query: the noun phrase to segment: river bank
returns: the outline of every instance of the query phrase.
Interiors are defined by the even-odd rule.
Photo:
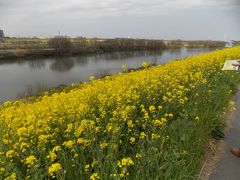
[[[179,48],[183,47],[192,48],[222,48],[225,46],[225,42],[217,41],[189,41],[175,40],[177,41],[169,40],[160,40],[138,39],[125,39],[121,38],[113,39],[101,39],[95,38],[91,39],[81,38],[68,38],[71,44],[67,53],[61,54],[61,56],[85,55],[90,54],[98,54],[110,52],[129,51],[135,51],[144,50],[142,51],[151,50],[159,50]],[[0,44],[0,60],[7,59],[36,58],[53,57],[57,55],[56,49],[49,44],[50,39],[44,38],[45,39],[35,38],[5,38],[4,42]]]
[[[89,81],[89,76],[94,76],[97,78],[107,75],[117,74],[117,73],[122,71],[121,66],[125,65],[127,69],[135,69],[140,67],[143,61],[147,61],[150,64],[163,64],[174,60],[205,53],[215,50],[216,49],[200,48],[177,48],[175,49],[166,49],[162,51],[131,51],[84,55],[58,58],[54,57],[30,59],[21,58],[23,59],[1,60],[0,63],[0,84],[1,88],[0,95],[0,101],[2,102],[25,96],[25,94],[32,94],[32,90],[36,91],[61,85],[69,85],[72,83],[84,82]]]

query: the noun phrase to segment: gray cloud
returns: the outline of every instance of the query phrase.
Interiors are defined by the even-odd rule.
[[[214,4],[228,5],[233,6],[240,6],[240,1],[238,0],[210,0],[210,2],[212,2]]]
[[[105,26],[113,25],[117,27],[117,22],[114,22],[113,18],[120,23],[120,27],[114,30],[113,36],[122,35],[121,31],[126,34],[130,31],[136,31],[135,27],[139,27],[139,31],[143,29],[143,24],[150,24],[154,27],[157,22],[157,17],[163,17],[166,19],[175,13],[175,17],[180,16],[175,12],[187,11],[192,9],[211,8],[224,10],[225,9],[240,7],[240,0],[146,0],[98,0],[100,1],[92,0],[14,0],[0,0],[0,28],[6,29],[6,34],[13,35],[52,35],[60,29],[63,29],[67,32],[77,35],[77,31],[83,31],[90,32],[84,34],[93,36],[102,35],[98,30],[107,31],[107,29],[103,28],[101,23],[105,21]],[[128,19],[132,19],[131,23],[124,30],[125,23]],[[183,17],[188,19],[195,15],[198,18],[194,11],[190,15]],[[168,23],[174,23],[178,24],[178,22],[173,20],[174,21]],[[145,18],[145,22],[141,20]],[[233,16],[238,18],[237,15]]]
[[[153,14],[166,13],[178,9],[182,9],[191,7],[202,6],[209,6],[213,5],[226,6],[231,6],[240,5],[240,0],[170,0],[148,0],[150,1],[142,0],[104,0],[100,1],[92,0],[67,0],[22,0],[1,0],[0,5],[0,12],[2,15],[13,14],[19,14],[34,15],[34,13],[39,13],[48,15],[62,13],[70,14],[73,13],[77,13],[83,17],[96,16],[112,15],[133,14],[143,15],[148,14]]]

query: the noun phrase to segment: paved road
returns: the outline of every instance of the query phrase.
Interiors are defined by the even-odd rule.
[[[212,180],[240,180],[240,158],[234,157],[230,152],[230,148],[235,146],[240,147],[240,93],[238,92],[236,96],[235,94],[234,100],[236,104],[236,106],[238,110],[233,114],[232,119],[232,128],[226,133],[226,137],[225,139],[226,141],[225,152],[222,156],[218,164],[216,169],[212,174],[209,179]]]

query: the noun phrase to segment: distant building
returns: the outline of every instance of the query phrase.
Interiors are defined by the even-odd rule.
[[[0,29],[0,41],[3,41],[4,39],[4,34],[3,30]]]
[[[227,41],[225,45],[225,47],[230,48],[228,47],[233,47],[233,41]]]

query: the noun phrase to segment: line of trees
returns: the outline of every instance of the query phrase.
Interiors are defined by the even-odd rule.
[[[53,48],[56,54],[59,55],[77,54],[87,52],[104,52],[123,51],[144,50],[161,50],[167,48],[162,40],[154,40],[132,39],[124,39],[120,38],[114,39],[91,39],[91,40],[83,38],[71,39],[67,37],[60,36],[56,36],[48,41],[48,43],[49,47]]]
[[[92,40],[92,43],[98,48],[104,51],[118,51],[139,50],[158,50],[166,48],[166,47],[163,41],[161,40],[152,40],[134,39],[122,39],[118,38],[120,39],[112,39],[101,41],[96,40]]]

